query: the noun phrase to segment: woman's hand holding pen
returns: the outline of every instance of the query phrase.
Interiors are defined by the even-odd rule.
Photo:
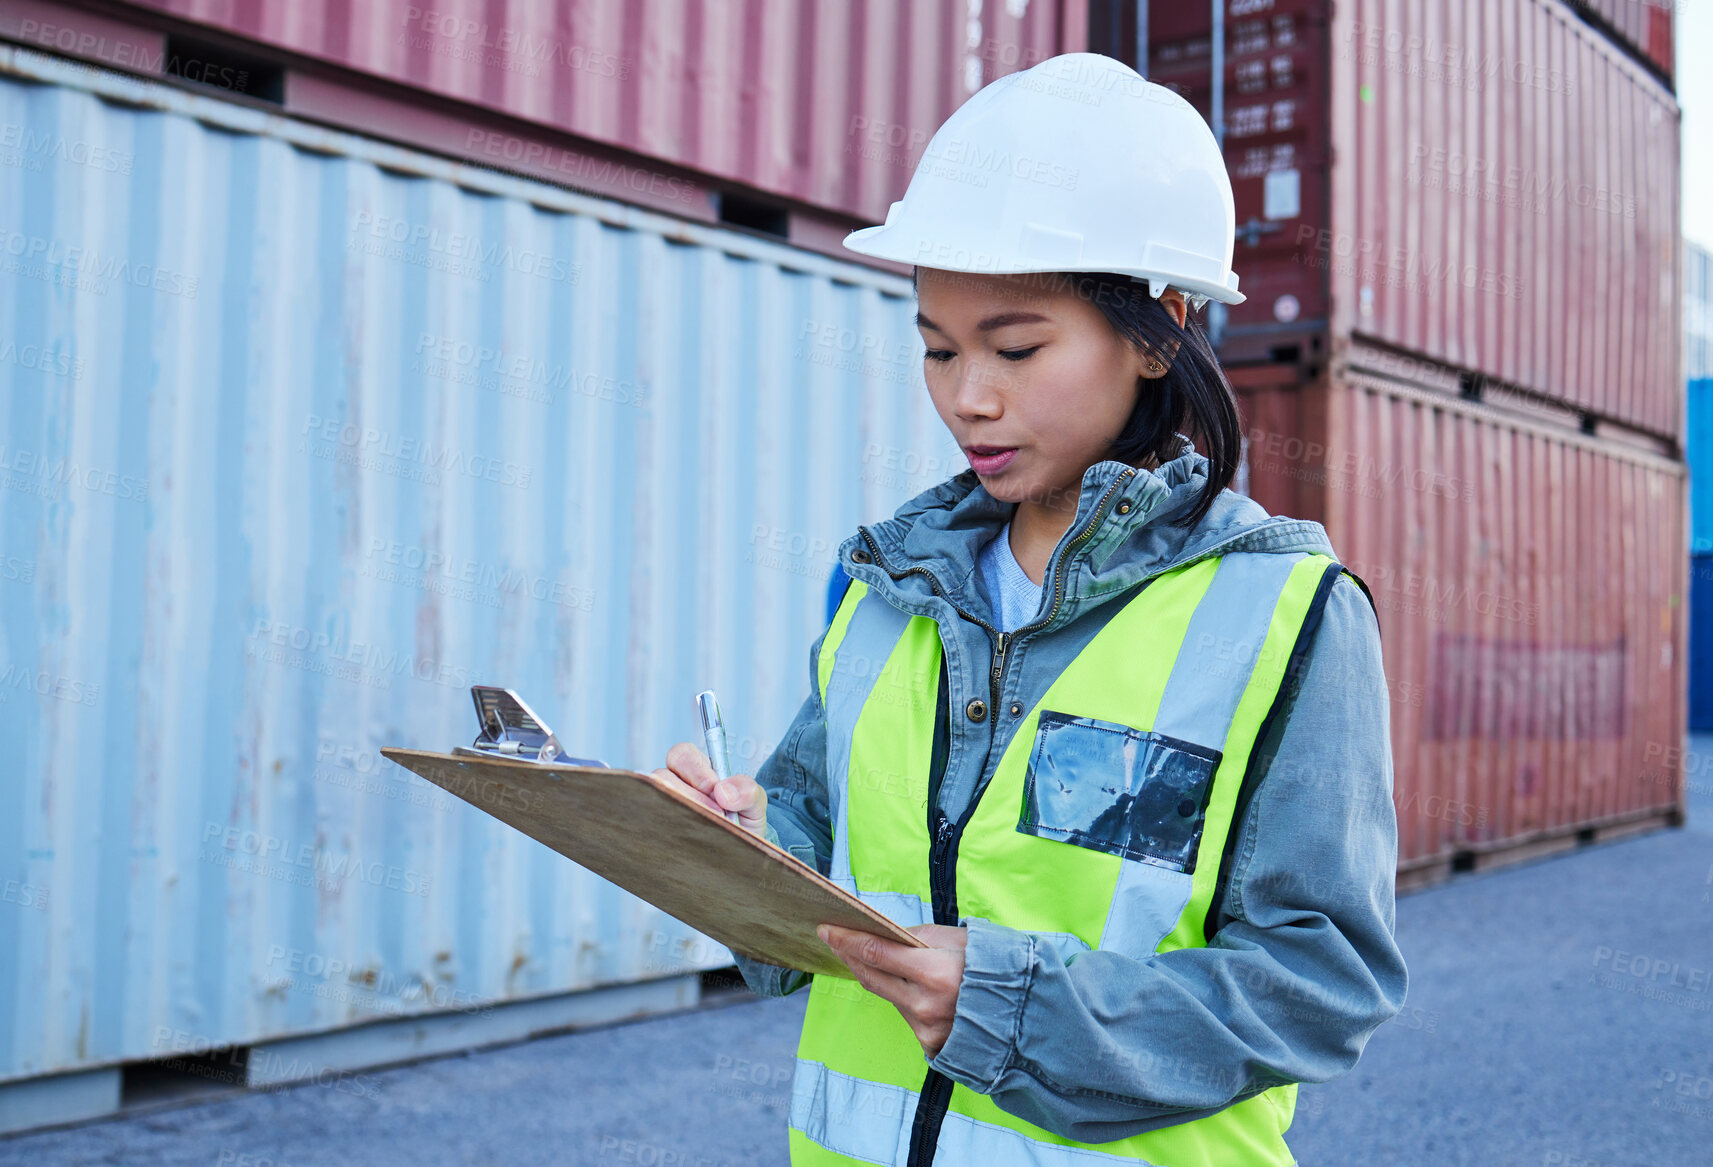
[[[908,929],[931,947],[913,948],[859,930],[823,923],[817,931],[866,989],[891,1002],[899,1010],[929,1058],[936,1057],[951,1033],[964,966],[968,929],[934,924],[916,926]]]
[[[766,837],[767,793],[750,775],[734,774],[723,782],[719,781],[706,754],[692,743],[680,742],[670,748],[666,757],[667,767],[652,770],[653,776],[666,782],[680,784],[693,799],[721,814],[734,811],[739,814],[738,825],[762,838]]]
[[[924,924],[910,929],[931,947],[913,948],[859,930],[824,923],[817,931],[865,988],[895,1005],[930,1058],[937,1055],[950,1035],[963,971],[966,928]],[[737,812],[740,827],[766,838],[767,792],[749,775],[735,774],[720,782],[706,753],[692,743],[680,742],[668,749],[666,767],[651,771],[656,779],[676,785],[696,801],[718,813]]]

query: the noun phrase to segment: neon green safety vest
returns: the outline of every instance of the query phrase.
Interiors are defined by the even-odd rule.
[[[942,649],[935,619],[901,612],[861,580],[850,585],[822,644],[817,682],[826,713],[833,881],[905,926],[934,922],[932,868],[954,883],[956,914],[1036,933],[1070,959],[1096,948],[1140,958],[1209,942],[1218,897],[1228,873],[1234,823],[1254,784],[1249,761],[1341,568],[1323,554],[1236,553],[1197,561],[1151,578],[1068,663],[1025,716],[949,846],[942,825],[939,856],[931,856],[929,781]],[[812,982],[796,1063],[789,1137],[793,1165],[847,1163],[972,1165],[1148,1163],[1171,1167],[1287,1167],[1295,1161],[1282,1137],[1294,1113],[1296,1084],[1265,1089],[1210,1115],[1103,1144],[1078,1143],[1004,1112],[990,1099],[928,1068],[924,1051],[894,1005],[850,980],[817,975]],[[1140,785],[1092,835],[1057,801],[1072,782],[1107,784],[1127,768]],[[1160,783],[1169,809],[1158,811]]]

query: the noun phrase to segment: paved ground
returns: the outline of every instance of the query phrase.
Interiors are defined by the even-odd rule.
[[[1412,975],[1407,1010],[1374,1036],[1357,1070],[1332,1085],[1303,1088],[1290,1141],[1304,1166],[1659,1167],[1713,1162],[1713,768],[1696,768],[1690,827],[1604,845],[1500,872],[1470,876],[1399,901],[1398,932]],[[351,1083],[227,1097],[68,1129],[0,1140],[0,1164],[202,1164],[255,1167],[402,1163],[416,1167],[559,1164],[727,1167],[786,1163],[785,1118],[792,1052],[803,1009],[798,999],[739,1001],[724,1006],[362,1075]],[[1703,740],[1697,755],[1713,759],[1713,741]]]

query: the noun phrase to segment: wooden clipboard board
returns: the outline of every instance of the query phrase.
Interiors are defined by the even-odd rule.
[[[927,947],[918,937],[850,895],[792,855],[740,827],[653,776],[624,769],[555,765],[384,747],[386,757],[632,893],[742,955],[784,967],[851,979],[850,971],[815,933],[821,922],[862,930],[913,947]]]

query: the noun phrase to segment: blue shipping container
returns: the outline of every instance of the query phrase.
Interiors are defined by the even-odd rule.
[[[1713,378],[1689,381],[1686,394],[1687,400],[1685,459],[1689,468],[1690,512],[1690,550],[1693,555],[1713,554]]]
[[[502,682],[525,693],[574,751],[652,769],[672,742],[693,739],[692,693],[719,690],[741,768],[754,770],[809,691],[808,647],[824,625],[828,573],[840,538],[962,467],[923,390],[909,283],[883,273],[304,124],[282,116],[0,45],[0,124],[21,129],[0,178],[0,733],[7,761],[0,797],[0,1080],[328,1029],[372,1018],[536,996],[726,964],[728,955],[641,902],[379,758],[382,744],[445,748],[474,736],[468,684]]]
[[[1713,554],[1713,254],[1686,240],[1684,245],[1685,269],[1685,366],[1688,380],[1685,455],[1691,471],[1691,554]]]
[[[1696,732],[1713,731],[1713,555],[1695,555],[1690,558],[1689,670],[1689,728]]]

